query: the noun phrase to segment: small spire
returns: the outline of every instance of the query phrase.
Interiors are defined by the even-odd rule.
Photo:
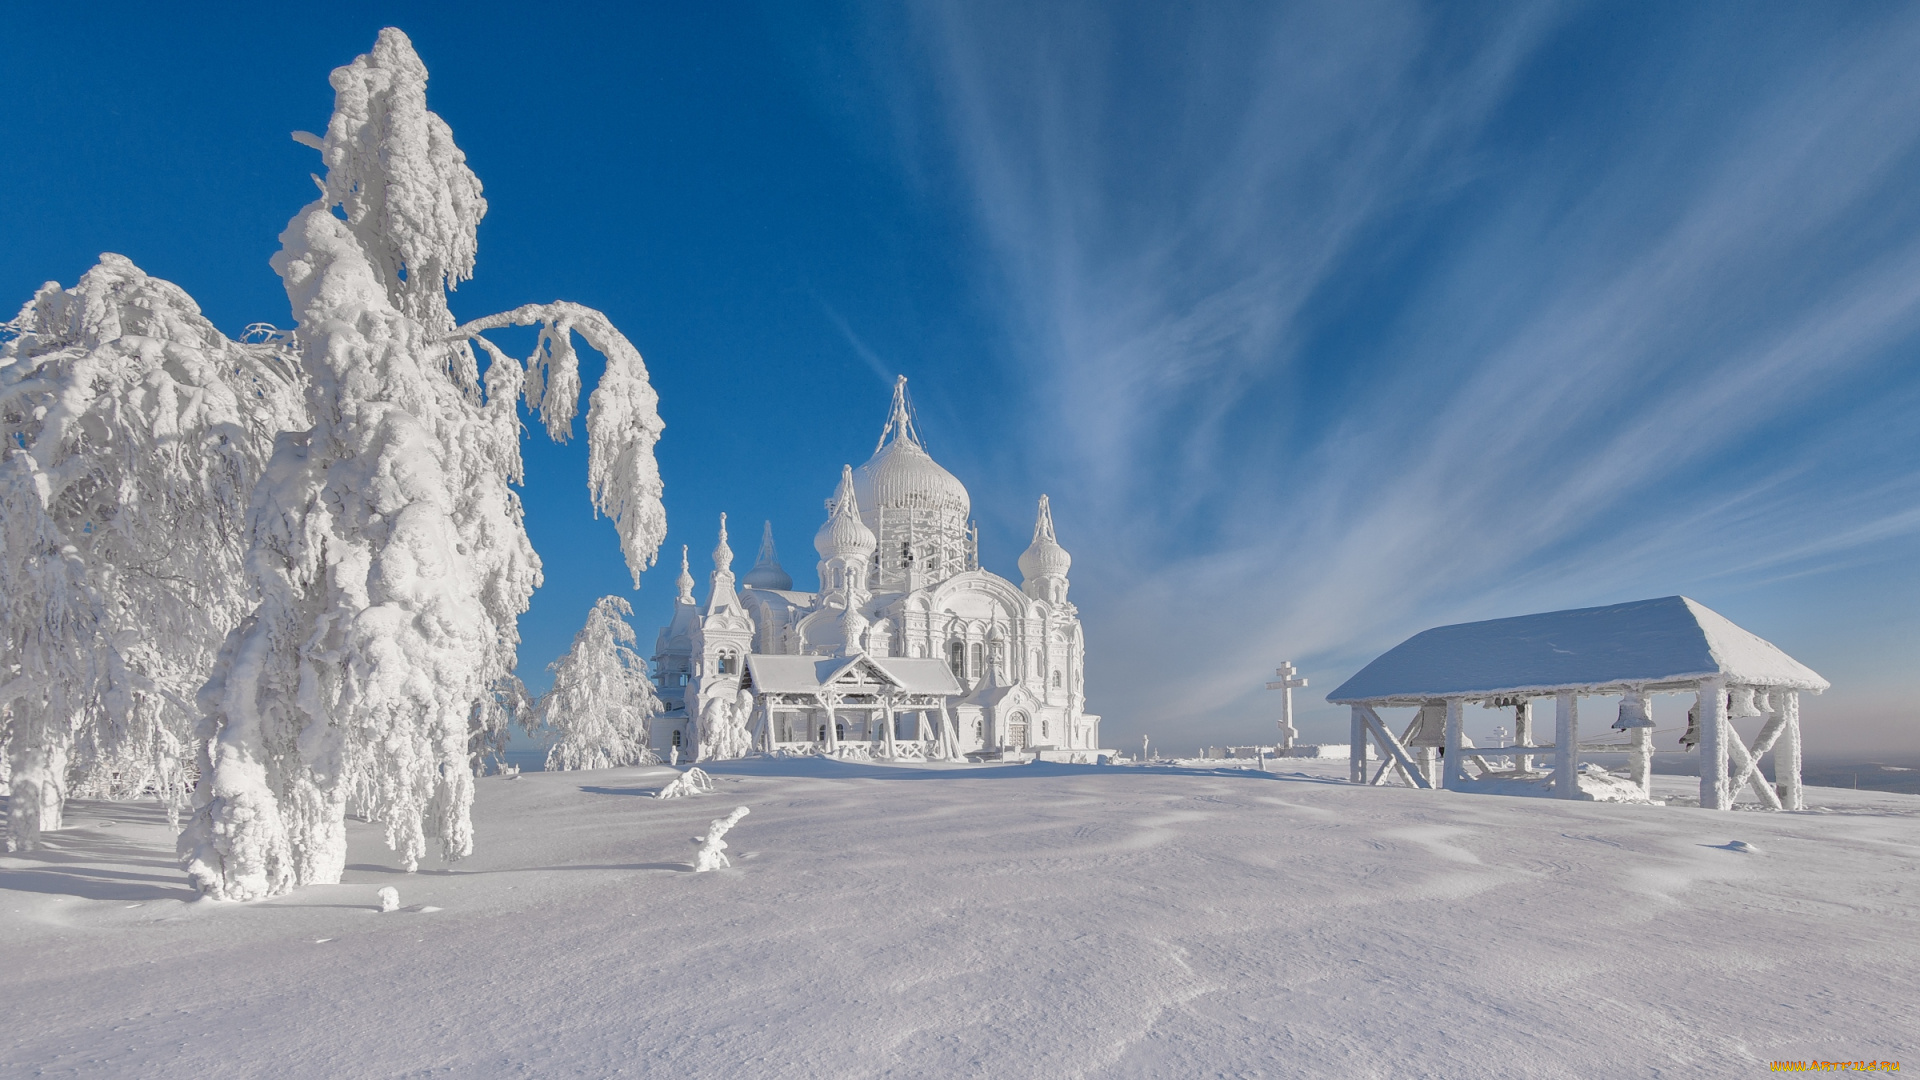
[[[858,517],[858,507],[854,489],[851,465],[843,464],[843,472],[841,481],[836,490],[834,504],[832,512],[834,516]]]
[[[888,444],[891,436],[892,441],[903,441],[918,448],[922,445],[913,418],[913,413],[906,390],[907,378],[903,374],[896,378],[890,415],[875,449],[876,454]]]
[[[712,554],[716,573],[730,574],[730,566],[733,559],[733,553],[728,544],[728,537],[726,523],[727,515],[722,511],[720,518],[719,535],[717,545]]]
[[[756,565],[777,567],[779,564],[770,520],[766,520],[764,527],[762,541],[758,554]]]
[[[792,579],[780,565],[775,547],[771,522],[766,521],[756,563],[742,581],[748,586],[766,589],[786,590],[792,588]]]
[[[693,593],[695,582],[690,572],[688,556],[688,546],[683,544],[681,568],[680,573],[676,581],[679,602],[690,604],[694,602]]]
[[[1029,586],[1043,579],[1052,578],[1064,581],[1070,569],[1071,557],[1057,541],[1048,496],[1043,494],[1039,500],[1033,539],[1029,547],[1018,559],[1018,565],[1023,576],[1023,589],[1030,595],[1046,594],[1043,598],[1057,601],[1064,598],[1064,593],[1056,597],[1051,588],[1037,590]]]
[[[1042,494],[1039,499],[1037,520],[1033,539],[1036,544],[1043,540],[1050,543],[1057,543],[1050,508],[1050,500],[1046,494]]]

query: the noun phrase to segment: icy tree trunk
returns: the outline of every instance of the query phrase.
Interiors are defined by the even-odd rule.
[[[1800,729],[1798,693],[1793,691],[1777,690],[1773,694],[1775,708],[1781,711],[1783,727],[1774,750],[1774,763],[1776,786],[1783,809],[1796,811],[1805,809],[1802,781],[1802,747]]]
[[[55,719],[46,703],[21,699],[12,703],[14,736],[9,748],[10,786],[7,849],[17,851],[41,847],[42,833],[62,829],[66,794],[65,785],[71,730],[62,718]]]
[[[1728,771],[1730,753],[1727,746],[1730,727],[1723,679],[1706,679],[1701,684],[1697,695],[1700,742],[1700,804],[1702,808],[1721,810],[1729,809],[1731,804]]]
[[[244,691],[235,695],[238,707],[227,712],[220,725],[205,724],[199,762],[200,782],[193,793],[193,815],[178,840],[178,851],[191,883],[203,894],[220,900],[252,900],[282,893],[296,881],[292,848],[268,772],[269,757],[258,713],[247,706],[263,665],[267,643],[262,635],[245,636],[237,629],[214,677]]]
[[[1579,749],[1578,697],[1572,691],[1562,691],[1556,694],[1556,727],[1554,795],[1563,799],[1578,799],[1581,793],[1578,774]]]

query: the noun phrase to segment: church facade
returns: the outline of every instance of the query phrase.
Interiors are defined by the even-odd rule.
[[[659,631],[653,663],[665,712],[652,725],[655,750],[693,759],[733,756],[745,748],[856,757],[951,760],[1037,755],[1052,759],[1092,761],[1099,746],[1099,717],[1085,710],[1082,628],[1068,596],[1070,557],[1057,541],[1047,497],[1041,496],[1032,542],[1019,559],[1020,585],[982,568],[967,489],[927,454],[915,429],[902,376],[875,453],[861,468],[845,467],[815,541],[819,588],[799,592],[778,559],[769,522],[754,566],[737,580],[723,514],[706,600],[697,602],[684,548],[673,619]]]

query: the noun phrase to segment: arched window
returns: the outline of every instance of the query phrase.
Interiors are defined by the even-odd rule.
[[[1062,676],[1060,671],[1055,670],[1052,675],[1052,683],[1053,687],[1058,688],[1062,686]]]
[[[817,741],[823,742],[826,741],[827,731],[826,726],[824,723],[819,726],[818,730]]]
[[[1040,734],[1043,739],[1049,737],[1049,721],[1043,718],[1040,724]]]
[[[957,640],[950,643],[949,652],[950,666],[956,678],[964,678],[966,674],[965,646],[963,642]]]
[[[984,719],[977,719],[975,726],[975,734],[974,738],[978,741],[984,742]]]
[[[835,735],[837,740],[843,740],[847,737],[844,722],[836,722],[834,726],[835,728]]]
[[[978,677],[983,670],[982,651],[982,645],[976,642],[971,645],[970,655],[969,672],[973,677]]]
[[[675,748],[679,748],[683,745],[682,740],[682,732],[676,729],[672,732],[671,741],[671,746]]]
[[[725,675],[738,674],[738,655],[731,650],[723,650],[718,656],[718,674]]]

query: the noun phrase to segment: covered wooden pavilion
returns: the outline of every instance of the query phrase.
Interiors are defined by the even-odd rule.
[[[1824,691],[1830,683],[1779,649],[1689,597],[1671,597],[1439,627],[1419,633],[1373,661],[1326,697],[1351,709],[1350,777],[1354,783],[1382,784],[1396,777],[1412,787],[1540,795],[1569,799],[1645,799],[1650,789],[1653,735],[1651,696],[1685,693],[1696,698],[1682,746],[1697,746],[1701,761],[1700,806],[1727,810],[1744,787],[1768,808],[1802,809],[1799,693]],[[1463,712],[1468,703],[1515,709],[1515,746],[1474,747],[1463,732]],[[1582,743],[1579,700],[1591,695],[1620,695],[1622,707],[1613,728],[1627,733],[1626,745]],[[1623,782],[1596,769],[1582,777],[1581,754],[1628,751],[1630,777]],[[1544,698],[1556,703],[1553,742],[1535,741],[1533,705]],[[1378,714],[1382,707],[1417,707],[1413,722],[1397,737]],[[1731,721],[1743,717],[1765,717],[1753,743],[1742,742]],[[1380,768],[1369,776],[1367,743],[1379,746]],[[1772,754],[1776,781],[1769,786],[1759,764]],[[1550,772],[1533,769],[1543,759],[1553,763]]]

